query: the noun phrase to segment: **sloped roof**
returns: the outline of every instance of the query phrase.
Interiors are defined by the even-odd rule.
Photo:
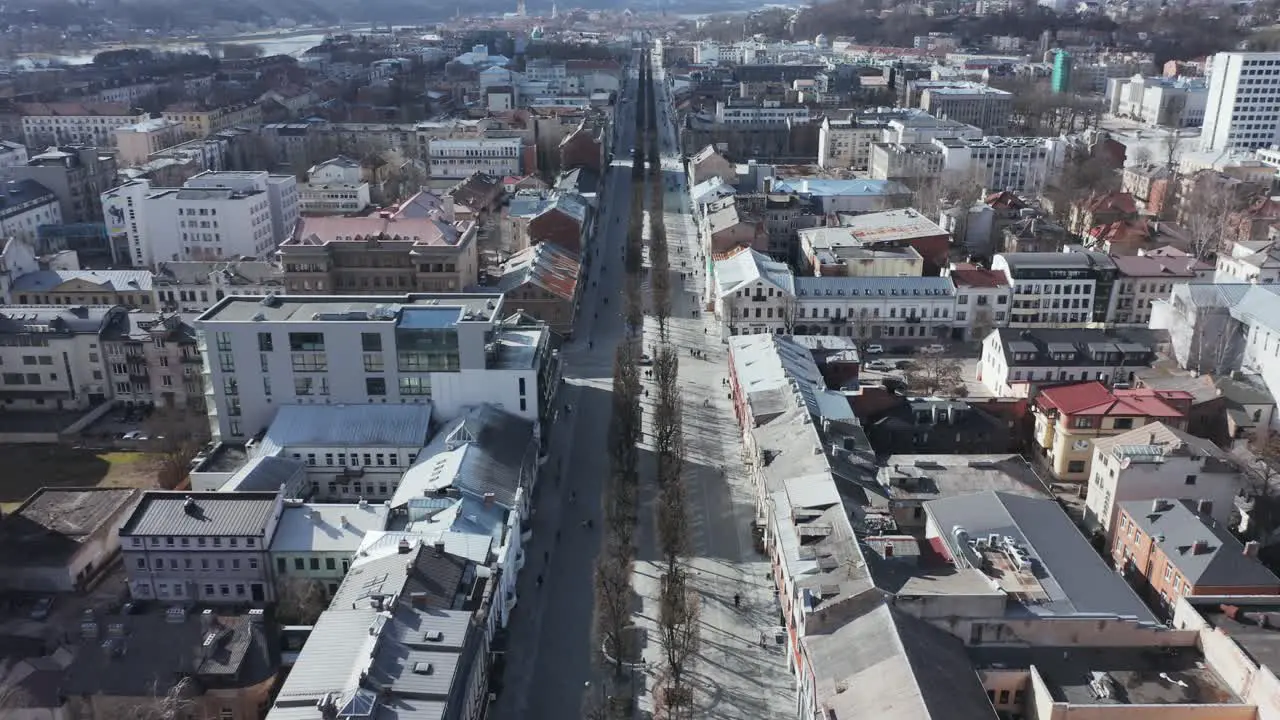
[[[1043,407],[1055,409],[1066,415],[1102,415],[1164,417],[1181,417],[1183,413],[1165,402],[1163,398],[1192,399],[1191,394],[1184,391],[1164,391],[1145,388],[1122,390],[1110,390],[1100,382],[1092,381],[1083,383],[1057,386],[1043,389],[1036,401]]]
[[[720,297],[726,297],[759,280],[763,280],[789,296],[794,298],[795,292],[794,277],[786,263],[774,261],[770,257],[750,248],[739,248],[728,256],[714,261],[714,271]]]
[[[1215,587],[1270,586],[1280,588],[1280,579],[1254,558],[1245,555],[1243,546],[1227,529],[1209,518],[1204,518],[1196,513],[1190,499],[1164,502],[1161,510],[1155,511],[1152,501],[1133,501],[1120,503],[1121,507],[1161,549],[1169,560],[1192,585]],[[1195,547],[1197,542],[1205,543],[1198,553]]]
[[[83,281],[111,291],[120,292],[138,291],[149,292],[152,288],[152,273],[145,270],[43,270],[22,275],[15,279],[12,288],[16,292],[40,292],[52,290],[65,283],[75,280]]]
[[[577,255],[552,242],[542,242],[529,247],[511,256],[501,267],[501,274],[495,286],[503,292],[509,292],[527,283],[531,283],[567,302],[572,302],[576,295],[577,285],[581,264]]]
[[[321,447],[330,446],[367,447],[422,447],[429,433],[433,406],[429,404],[383,405],[283,405],[277,411],[260,446],[259,455],[275,455],[293,446]]]

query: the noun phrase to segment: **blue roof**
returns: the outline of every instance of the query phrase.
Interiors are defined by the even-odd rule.
[[[456,307],[404,307],[396,324],[396,328],[413,329],[442,329],[456,326],[460,316],[461,310]]]
[[[843,180],[829,179],[787,178],[776,181],[773,186],[774,192],[821,196],[878,196],[906,191],[897,182],[889,180],[857,179]]]

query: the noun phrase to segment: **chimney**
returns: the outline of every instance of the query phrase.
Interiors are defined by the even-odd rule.
[[[1213,504],[1212,500],[1202,499],[1197,502],[1196,510],[1198,514],[1205,517],[1212,515],[1213,508]]]
[[[1249,541],[1245,543],[1243,550],[1243,555],[1250,558],[1257,558],[1260,548],[1260,543],[1257,541]]]
[[[485,506],[490,507],[494,504],[495,494],[491,492],[486,492],[483,497]]]
[[[427,610],[427,601],[428,595],[424,592],[414,592],[410,594],[411,605],[414,609],[421,610]]]
[[[347,524],[347,516],[343,515],[339,517],[340,523],[340,527],[346,528]]]
[[[1196,540],[1192,546],[1192,555],[1198,555],[1208,551],[1208,544],[1207,540]]]
[[[213,613],[211,609],[204,609],[200,616],[200,625],[203,633],[207,633],[211,631],[213,624]]]
[[[445,549],[445,544],[443,540],[437,540],[434,544],[434,553],[437,557],[443,554]]]
[[[1161,512],[1165,509],[1164,500],[1160,498],[1152,499],[1152,506],[1151,513],[1157,513]]]
[[[398,544],[397,548],[399,554],[408,554],[411,550],[411,544],[408,539],[401,539]]]
[[[1152,433],[1149,433],[1149,445],[1155,445],[1156,443],[1156,435],[1154,432],[1150,432]]]
[[[892,542],[886,542],[884,546],[884,558],[890,558],[894,556],[894,548]]]

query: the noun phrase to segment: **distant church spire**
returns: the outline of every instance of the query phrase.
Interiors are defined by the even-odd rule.
[[[552,6],[551,19],[558,19],[558,10],[556,2],[553,0]]]
[[[526,7],[525,0],[517,0],[517,7],[516,14],[520,16],[526,16]]]

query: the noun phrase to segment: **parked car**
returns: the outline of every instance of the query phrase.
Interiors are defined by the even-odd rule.
[[[866,347],[866,354],[872,354],[872,355],[884,353],[884,349],[883,345],[879,344],[871,344]]]
[[[947,349],[943,344],[931,344],[922,348],[921,352],[925,354],[936,355],[945,353]]]
[[[652,358],[647,354],[642,354],[638,363],[641,366],[652,366],[653,362]]]
[[[124,433],[121,437],[121,439],[128,440],[140,440],[143,436],[143,432],[134,430]]]
[[[872,360],[866,363],[865,367],[869,370],[882,371],[889,371],[893,369],[893,367],[888,361],[877,359],[876,360]]]

